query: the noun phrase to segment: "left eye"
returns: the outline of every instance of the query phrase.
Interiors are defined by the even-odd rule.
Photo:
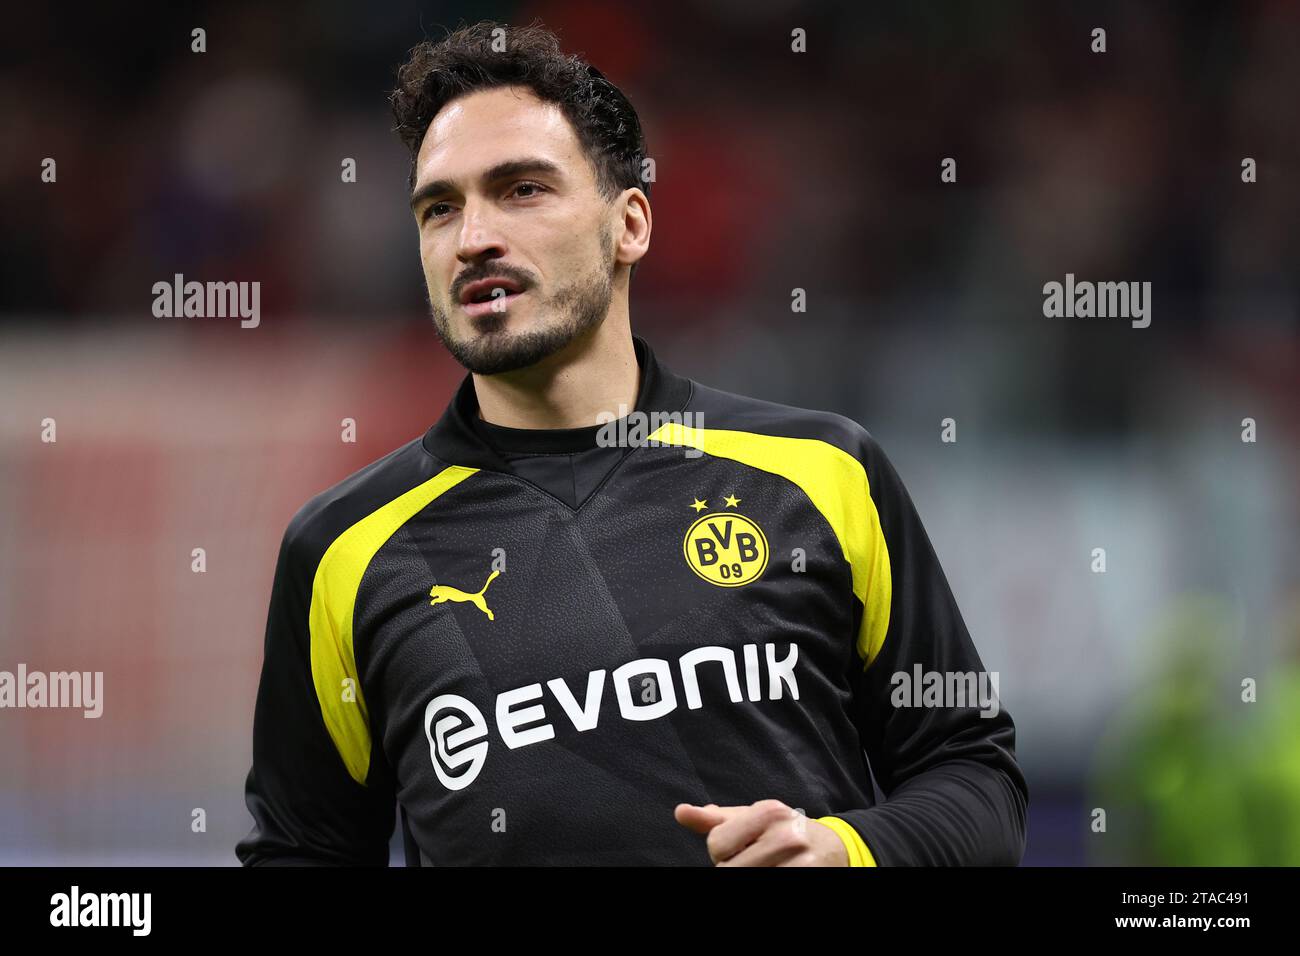
[[[528,189],[535,190],[538,192],[542,191],[543,187],[538,184],[530,182],[524,182],[514,186],[513,194],[518,194],[519,189]]]

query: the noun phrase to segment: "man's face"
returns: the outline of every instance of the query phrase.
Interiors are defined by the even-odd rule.
[[[612,299],[616,244],[614,207],[600,196],[592,169],[567,119],[557,105],[541,101],[526,87],[503,87],[469,94],[446,105],[431,122],[417,156],[412,208],[419,230],[421,255],[433,319],[445,346],[465,368],[479,374],[492,374],[530,367],[604,321]],[[501,280],[499,287],[480,284],[484,279]]]

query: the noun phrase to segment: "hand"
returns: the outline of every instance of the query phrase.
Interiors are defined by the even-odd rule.
[[[677,822],[707,837],[706,845],[711,858],[717,866],[848,866],[848,853],[841,838],[834,830],[807,817],[778,800],[766,799],[747,806],[731,806],[678,804],[674,814]]]

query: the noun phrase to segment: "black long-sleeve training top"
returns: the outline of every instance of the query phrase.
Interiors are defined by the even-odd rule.
[[[1015,725],[1005,708],[938,692],[973,684],[984,669],[914,506],[882,449],[862,427],[845,417],[729,394],[671,373],[637,336],[640,385],[635,412],[602,427],[534,431],[497,427],[480,420],[471,375],[430,431],[315,497],[294,516],[283,537],[271,595],[245,798],[256,826],[235,848],[243,864],[386,864],[398,805],[422,863],[435,865],[710,864],[704,838],[673,819],[677,803],[745,805],[773,797],[834,828],[855,862],[880,865],[1017,864],[1023,854],[1027,788],[1014,754]],[[886,800],[876,804],[866,757]]]

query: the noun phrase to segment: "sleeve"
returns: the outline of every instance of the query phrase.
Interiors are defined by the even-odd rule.
[[[846,850],[849,867],[877,866],[869,849],[855,829],[842,819],[834,816],[825,816],[815,820],[831,828],[840,838]]]
[[[849,846],[853,836],[833,826],[862,865],[1018,865],[1023,855],[1028,789],[1014,753],[1015,728],[1011,716],[996,699],[997,681],[986,673],[914,505],[884,452],[869,437],[863,461],[879,527],[876,546],[885,552],[874,565],[889,587],[873,587],[862,609],[862,646],[871,648],[865,665],[852,676],[855,720],[874,775],[886,799],[878,805],[835,813],[861,841],[861,847]],[[872,633],[883,633],[883,642],[875,648]]]
[[[302,529],[301,511],[284,534],[276,567],[265,635],[264,660],[254,714],[252,766],[245,787],[247,806],[255,822],[252,831],[236,845],[236,855],[243,865],[388,865],[390,840],[395,821],[395,792],[391,774],[376,747],[363,783],[353,778],[328,731],[312,671],[311,643],[313,639],[311,610],[313,578],[321,556]]]

